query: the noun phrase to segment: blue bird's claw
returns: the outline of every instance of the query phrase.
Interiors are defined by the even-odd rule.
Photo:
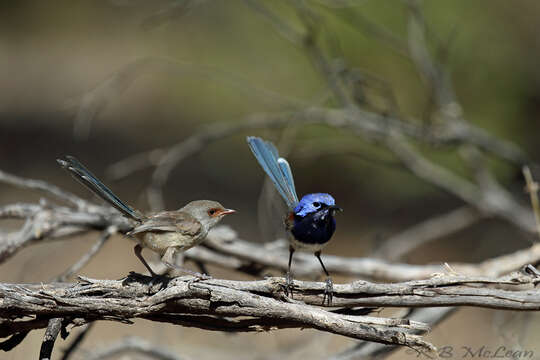
[[[325,302],[327,302],[327,306],[332,306],[333,294],[333,282],[331,278],[332,277],[327,277],[326,281],[325,282],[325,288],[323,300],[322,305],[325,305]]]
[[[290,272],[287,272],[286,275],[286,283],[284,288],[285,294],[286,296],[290,296],[292,300],[293,297],[294,281]]]

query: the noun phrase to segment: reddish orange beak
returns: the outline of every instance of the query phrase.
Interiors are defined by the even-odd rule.
[[[225,209],[221,211],[220,210],[219,215],[225,215],[232,214],[236,212],[236,210],[230,209]]]

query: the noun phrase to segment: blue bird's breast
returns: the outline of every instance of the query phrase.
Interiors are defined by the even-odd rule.
[[[324,244],[330,240],[336,228],[336,221],[327,209],[308,214],[304,216],[294,215],[293,225],[290,230],[295,239],[299,242],[306,245],[320,245]]]
[[[314,193],[305,195],[291,212],[286,220],[286,226],[292,236],[291,241],[291,245],[295,248],[303,248],[307,250],[320,251],[331,238],[336,228],[336,222],[333,216],[336,210],[335,201],[331,195],[324,193]]]

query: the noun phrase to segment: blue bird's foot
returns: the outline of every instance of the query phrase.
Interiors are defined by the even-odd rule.
[[[290,296],[292,299],[293,297],[294,282],[290,272],[287,272],[286,275],[286,282],[284,290],[286,296]]]
[[[324,306],[326,301],[327,303],[327,305],[330,306],[332,305],[333,295],[333,282],[331,278],[332,277],[327,277],[326,281],[325,282],[325,288],[323,300],[322,306],[323,304]]]

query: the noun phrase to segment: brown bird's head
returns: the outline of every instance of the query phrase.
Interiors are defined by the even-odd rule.
[[[186,205],[180,210],[188,213],[200,222],[205,228],[209,229],[219,223],[224,216],[230,214],[235,213],[235,210],[225,208],[219,202],[208,200],[197,200],[191,202]]]

